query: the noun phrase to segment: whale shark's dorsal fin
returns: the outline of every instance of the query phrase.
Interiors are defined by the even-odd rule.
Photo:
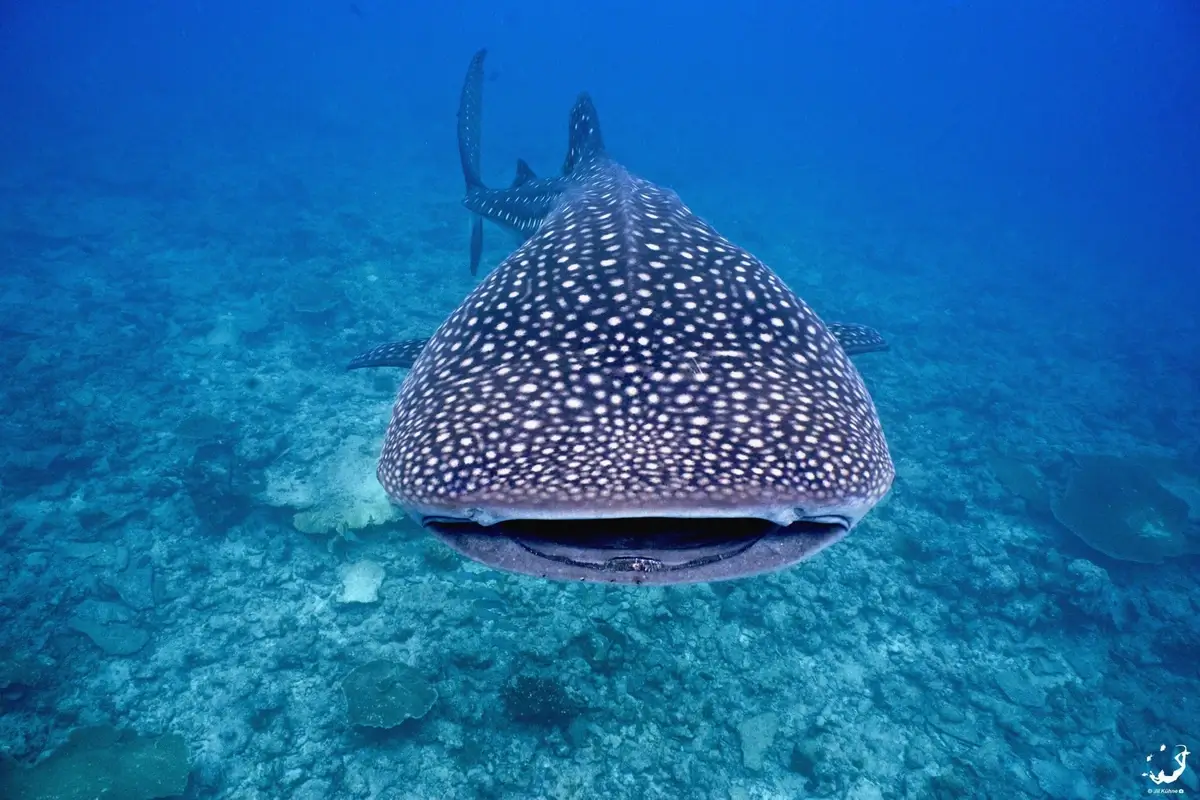
[[[515,178],[509,188],[517,188],[531,181],[537,180],[537,176],[529,165],[522,159],[518,159]]]
[[[580,164],[604,155],[604,145],[597,112],[589,94],[581,93],[572,109],[569,120],[569,147],[563,170],[564,175],[570,175]]]

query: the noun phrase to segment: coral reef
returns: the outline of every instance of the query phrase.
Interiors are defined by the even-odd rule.
[[[1112,558],[1140,563],[1157,564],[1186,554],[1200,553],[1200,542],[1191,539],[1188,504],[1162,486],[1151,472],[1138,464],[1136,460],[1105,456],[1080,456],[1078,469],[1071,476],[1065,490],[1052,504],[1055,517],[1073,533],[1096,550]]]
[[[404,664],[385,660],[376,660],[355,668],[341,683],[346,703],[348,720],[354,725],[386,729],[395,727],[410,719],[419,719],[425,715],[437,700],[438,694],[421,676],[419,672]]]
[[[72,732],[66,744],[46,759],[31,767],[0,763],[0,795],[8,800],[92,800],[103,796],[124,800],[153,800],[183,795],[187,787],[190,768],[187,748],[183,738],[176,734],[145,737],[107,727],[80,728]]]
[[[509,718],[516,722],[549,727],[568,725],[585,708],[556,680],[536,675],[518,675],[505,684],[500,693],[502,703]]]
[[[1145,795],[1144,758],[1161,741],[1194,743],[1200,727],[1200,610],[1192,545],[1198,514],[1195,320],[1166,303],[1059,271],[1084,259],[997,221],[914,208],[884,220],[846,198],[732,185],[719,174],[687,175],[686,201],[748,244],[825,317],[877,324],[895,346],[888,355],[856,361],[878,406],[899,473],[893,494],[841,544],[798,568],[744,582],[638,590],[526,580],[479,567],[404,519],[379,487],[374,468],[402,371],[342,372],[344,362],[370,344],[429,335],[475,284],[467,272],[456,166],[444,138],[394,136],[412,122],[405,111],[374,145],[368,132],[269,130],[146,147],[90,139],[84,128],[20,154],[17,139],[0,169],[0,367],[0,751],[8,757],[0,797],[23,798],[53,767],[120,763],[115,747],[167,755],[160,784],[106,796],[317,800],[387,798],[592,798],[687,799],[1132,797]],[[1035,264],[1040,280],[1063,282],[1037,288],[1011,279],[1015,264]],[[488,235],[484,263],[496,263],[512,241]],[[167,738],[75,734],[98,725]],[[816,173],[821,192],[855,183]],[[1110,453],[1075,465],[1070,452]],[[979,240],[1003,226],[1005,245]]]

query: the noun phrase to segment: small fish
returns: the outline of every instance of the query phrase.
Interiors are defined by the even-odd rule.
[[[725,238],[691,211],[675,193],[631,173],[606,152],[593,102],[585,93],[571,111],[567,162],[546,210],[526,241],[486,277],[425,343],[389,345],[376,359],[416,356],[397,396],[376,475],[391,499],[458,552],[492,567],[548,578],[638,584],[669,584],[737,578],[794,565],[844,537],[889,490],[895,474],[876,409],[859,374],[831,329],[762,262]],[[463,167],[478,172],[478,104],[470,104]]]

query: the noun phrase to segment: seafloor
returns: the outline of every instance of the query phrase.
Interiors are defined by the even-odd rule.
[[[155,151],[74,155],[89,171],[55,170],[50,156],[7,167],[0,186],[2,421],[0,592],[0,741],[11,777],[63,745],[72,729],[100,725],[183,738],[191,764],[187,797],[287,798],[1110,798],[1145,794],[1145,755],[1184,742],[1200,751],[1200,602],[1192,533],[1179,531],[1176,502],[1143,491],[1112,525],[1112,496],[1082,498],[1083,522],[1061,523],[1072,476],[1086,467],[1116,493],[1131,473],[1197,505],[1197,444],[1195,323],[1156,313],[1124,287],[1080,287],[1060,274],[1071,243],[990,228],[967,215],[922,225],[794,197],[769,198],[740,185],[677,185],[688,204],[777,269],[826,318],[876,325],[894,349],[859,360],[884,422],[899,473],[893,494],[843,543],[804,566],[754,580],[676,588],[635,589],[539,582],[469,565],[392,512],[374,478],[374,462],[400,372],[342,372],[350,356],[381,341],[427,334],[471,287],[453,160],[344,147],[316,171],[312,153],[192,153],[185,169]],[[395,662],[414,717],[388,729],[352,725],[343,680],[359,665]],[[1163,544],[1161,564],[1132,563],[1096,541],[1125,533]],[[513,242],[490,230],[487,260],[493,265]],[[1200,792],[1192,769],[1175,785]]]

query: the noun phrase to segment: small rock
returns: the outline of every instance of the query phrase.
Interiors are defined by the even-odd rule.
[[[367,560],[362,560],[341,567],[339,571],[342,582],[342,591],[338,601],[344,603],[376,603],[379,598],[379,589],[385,577],[385,572],[382,566],[375,562]]]
[[[29,554],[25,560],[25,568],[35,574],[41,575],[45,571],[49,564],[49,560],[45,551],[36,551]]]
[[[92,620],[73,617],[68,622],[69,626],[86,635],[104,652],[109,655],[122,656],[132,655],[142,649],[149,642],[149,634],[144,631],[126,623],[113,623],[105,624]]]
[[[928,721],[932,727],[970,746],[976,746],[981,743],[980,734],[974,721],[964,722],[951,722],[939,717],[933,717]]]
[[[110,584],[120,597],[122,601],[132,608],[138,610],[145,610],[155,607],[154,587],[154,572],[152,567],[148,565],[143,567],[131,567],[122,571],[110,580]]]
[[[996,682],[1011,702],[1025,707],[1040,709],[1044,707],[1046,698],[1045,691],[1039,686],[1033,683],[1029,676],[1010,671],[1004,671],[996,674]]]
[[[879,786],[872,782],[864,778],[854,785],[847,795],[847,800],[883,800],[883,793]]]
[[[149,642],[149,634],[132,623],[133,615],[127,608],[117,603],[105,602],[94,600],[85,600],[67,621],[69,627],[87,636],[103,651],[109,655],[126,656],[138,652]]]
[[[1073,770],[1068,769],[1056,760],[1034,758],[1031,765],[1032,771],[1045,796],[1061,798],[1068,800],[1081,800],[1091,796],[1091,789],[1084,778]]]
[[[61,551],[66,556],[88,561],[97,566],[112,566],[116,564],[116,548],[113,544],[106,542],[77,542],[69,541],[60,545]]]
[[[768,712],[746,719],[738,725],[738,731],[740,735],[744,767],[758,771],[763,768],[763,758],[766,751],[772,745],[779,726],[779,718],[775,713]]]
[[[1068,596],[1068,601],[1085,615],[1106,622],[1110,621],[1119,626],[1125,622],[1126,614],[1124,602],[1119,592],[1111,581],[1108,572],[1099,566],[1082,558],[1071,561],[1067,568],[1072,577],[1071,590]]]

